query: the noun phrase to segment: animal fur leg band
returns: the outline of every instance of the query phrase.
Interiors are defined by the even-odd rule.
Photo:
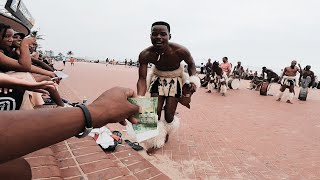
[[[168,134],[170,134],[174,132],[178,129],[180,125],[180,121],[178,117],[174,116],[174,120],[170,123],[168,123],[165,121],[164,120],[164,124],[166,128]]]
[[[208,90],[212,91],[213,85],[213,84],[209,82],[208,85]]]
[[[294,93],[289,93],[287,99],[287,100],[292,101],[294,96]]]
[[[284,93],[280,91],[277,96],[280,100],[282,98]]]
[[[147,149],[152,148],[160,148],[164,146],[167,133],[166,127],[165,123],[167,123],[163,121],[166,121],[162,119],[158,122],[158,126],[159,134],[157,136],[152,138],[145,141],[144,143]]]
[[[221,93],[222,93],[226,94],[227,90],[227,89],[226,85],[221,85]]]

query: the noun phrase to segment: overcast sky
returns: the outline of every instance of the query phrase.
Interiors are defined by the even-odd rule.
[[[207,58],[221,61],[222,56],[227,56],[233,64],[240,60],[245,67],[249,65],[257,67],[265,66],[276,69],[290,64],[291,60],[296,59],[303,65],[311,64],[313,70],[320,70],[319,54],[320,50],[320,0],[270,0],[266,1],[258,0],[164,0],[160,1],[144,0],[125,0],[119,1],[97,0],[23,0],[36,21],[36,27],[40,29],[40,34],[45,35],[45,41],[40,42],[45,49],[52,49],[57,55],[60,51],[65,54],[71,49],[76,56],[104,60],[108,57],[120,60],[127,58],[137,59],[139,52],[151,44],[149,37],[151,23],[160,20],[167,21],[171,26],[172,41],[184,45],[189,49],[197,64],[205,62]]]

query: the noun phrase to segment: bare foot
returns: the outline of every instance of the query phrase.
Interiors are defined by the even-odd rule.
[[[169,134],[166,135],[165,143],[167,143],[169,138]]]
[[[152,156],[154,153],[156,149],[157,148],[151,147],[153,148],[150,148],[146,151],[149,156]]]
[[[285,101],[290,104],[294,104],[289,100]]]
[[[281,98],[279,98],[275,101],[281,101]]]

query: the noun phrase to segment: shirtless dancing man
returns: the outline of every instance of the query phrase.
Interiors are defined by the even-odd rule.
[[[296,65],[297,63],[294,59],[291,63],[291,66],[285,68],[281,77],[282,80],[283,78],[283,82],[281,86],[277,101],[281,101],[281,99],[286,88],[289,88],[289,94],[286,102],[292,104],[292,100],[294,96],[294,89],[296,76],[297,72],[301,73],[301,67],[298,68]]]
[[[194,61],[188,49],[178,44],[169,42],[171,37],[170,30],[170,26],[168,23],[160,21],[152,24],[150,37],[153,45],[147,48],[140,53],[139,58],[140,67],[139,68],[139,78],[137,84],[137,92],[139,96],[144,96],[148,90],[152,97],[158,97],[158,105],[157,112],[159,120],[158,125],[159,131],[159,135],[149,140],[145,143],[147,147],[147,153],[152,154],[154,150],[162,147],[168,139],[170,133],[179,127],[179,119],[174,116],[176,111],[177,105],[182,96],[182,86],[188,79],[191,83],[191,92],[195,92],[200,86],[200,79],[196,76],[196,69]],[[179,64],[184,60],[188,66],[188,74],[184,72],[184,66]],[[147,74],[148,63],[155,64],[152,70]],[[161,112],[165,102],[164,111],[164,117],[161,118]]]

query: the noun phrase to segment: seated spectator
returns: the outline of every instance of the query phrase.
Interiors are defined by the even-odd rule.
[[[15,33],[13,37],[12,48],[14,49],[15,53],[12,58],[14,59],[18,59],[20,55],[20,49],[19,49],[22,39],[26,38],[24,37],[26,36],[22,33]],[[40,60],[41,56],[42,55],[37,52],[33,52],[31,56],[32,64],[45,70],[54,72],[54,68],[46,64]],[[33,49],[37,47],[35,47],[30,48]],[[32,45],[36,46],[35,44]]]
[[[35,42],[35,38],[25,38],[21,41],[19,49],[20,55],[16,54],[16,51],[12,48],[14,31],[11,27],[0,23],[0,37],[4,37],[0,39],[0,71],[6,72],[11,71],[26,72],[32,72],[35,80],[38,82],[45,80],[49,81],[52,78],[57,76],[52,72],[39,68],[35,66],[31,65],[31,60],[29,48],[32,47]],[[53,100],[58,106],[65,106],[56,88],[53,86],[46,89],[50,94],[50,96]],[[19,58],[17,61],[11,57]],[[14,74],[10,72],[13,76]],[[20,43],[15,43],[18,44]]]
[[[233,72],[233,77],[236,78],[240,79],[242,76],[244,72],[244,70],[243,66],[242,66],[240,61],[238,61],[236,66],[234,67]]]

